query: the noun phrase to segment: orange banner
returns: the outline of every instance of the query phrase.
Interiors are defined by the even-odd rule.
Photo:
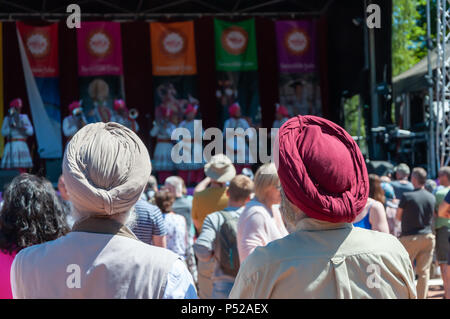
[[[183,75],[193,75],[197,73],[195,49],[194,28],[193,20],[188,22],[164,23],[157,23],[159,22],[150,23],[150,30],[152,53],[153,75],[160,76]]]

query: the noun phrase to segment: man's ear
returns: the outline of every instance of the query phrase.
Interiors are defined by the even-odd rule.
[[[229,198],[230,197],[229,193],[229,189],[227,187],[226,194]]]

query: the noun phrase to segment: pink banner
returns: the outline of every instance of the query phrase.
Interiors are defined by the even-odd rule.
[[[81,28],[77,30],[78,54],[78,72],[80,76],[115,75],[122,75],[123,71],[122,62],[122,52],[121,41],[120,24],[113,22],[81,22]]]

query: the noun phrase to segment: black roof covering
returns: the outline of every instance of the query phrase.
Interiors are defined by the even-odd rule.
[[[75,3],[80,5],[82,13],[107,18],[129,17],[138,19],[164,15],[198,15],[202,14],[215,15],[252,15],[259,14],[263,15],[320,14],[335,0],[216,0],[100,0],[83,0],[79,1],[73,0],[0,0],[0,17],[15,19],[26,17],[40,16],[57,18],[67,16],[66,8],[70,4]]]

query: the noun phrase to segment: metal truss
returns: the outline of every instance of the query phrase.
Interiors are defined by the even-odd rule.
[[[450,82],[449,78],[450,60],[450,54],[445,51],[450,39],[450,0],[437,0],[437,35],[436,39],[437,43],[437,61],[435,77],[435,98],[437,109],[436,120],[436,152],[438,163],[438,167],[449,165],[450,159]]]

